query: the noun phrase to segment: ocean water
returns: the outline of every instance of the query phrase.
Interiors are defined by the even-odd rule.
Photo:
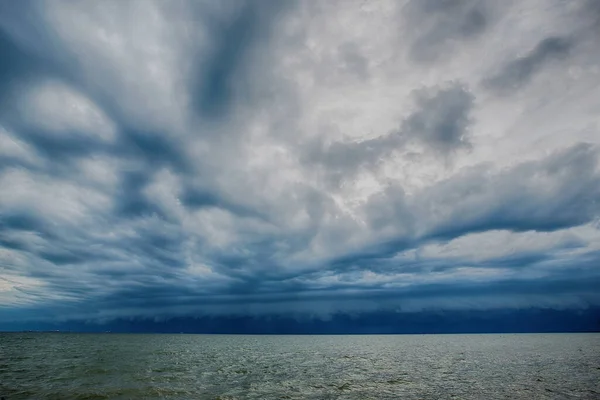
[[[600,399],[600,334],[418,335],[296,336],[181,335],[5,333],[0,335],[0,395],[7,399],[321,399]]]

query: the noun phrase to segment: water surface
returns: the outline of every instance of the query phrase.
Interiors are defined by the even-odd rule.
[[[182,335],[0,333],[0,395],[10,399],[370,399],[600,399],[600,334],[428,335],[298,336]]]

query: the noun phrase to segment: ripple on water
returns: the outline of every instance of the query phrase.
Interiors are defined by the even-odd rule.
[[[222,399],[364,399],[469,398],[473,399],[598,398],[597,384],[600,380],[600,335],[463,335],[397,336],[256,336],[152,335],[1,334],[2,358],[0,362],[0,394],[8,400],[36,398],[59,399],[187,399],[191,398]]]

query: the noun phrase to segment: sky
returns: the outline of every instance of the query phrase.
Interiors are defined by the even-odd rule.
[[[387,312],[491,312],[495,310],[588,310],[600,307],[600,4],[597,0],[489,0],[258,1],[0,0],[0,325],[28,321],[108,321],[139,318],[159,321],[171,318],[278,315],[328,319],[333,315]]]

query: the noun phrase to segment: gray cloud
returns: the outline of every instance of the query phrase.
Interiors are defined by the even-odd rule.
[[[357,142],[334,142],[328,145],[321,143],[315,143],[307,149],[307,160],[324,165],[327,173],[331,174],[331,178],[335,183],[352,176],[361,168],[372,168],[392,155],[395,151],[404,150],[407,145],[415,142],[436,153],[446,156],[451,155],[457,150],[470,148],[469,133],[474,97],[463,85],[453,83],[437,87],[416,90],[413,94],[415,109],[407,118],[402,121],[398,130],[375,138]]]
[[[340,56],[342,60],[345,67],[350,73],[355,75],[361,79],[367,79],[369,75],[369,60],[362,55],[356,45],[352,43],[347,43],[339,48]]]
[[[432,62],[442,57],[450,55],[456,41],[468,40],[481,35],[489,23],[489,10],[489,2],[481,1],[463,0],[423,1],[413,0],[406,7],[406,16],[409,26],[414,26],[416,33],[416,37],[410,48],[410,54],[413,59],[420,62]]]
[[[229,4],[237,6],[231,16],[223,21],[217,19],[217,23],[211,23],[215,42],[214,48],[207,60],[199,60],[198,65],[199,69],[198,76],[194,79],[196,88],[193,93],[194,102],[201,116],[206,117],[212,116],[217,117],[225,113],[235,97],[235,89],[244,86],[244,64],[248,64],[249,54],[262,41],[267,41],[270,33],[270,27],[279,16],[288,8],[292,8],[292,2],[285,3],[273,1],[267,1],[260,6],[250,1],[243,1]]]
[[[469,136],[470,115],[474,100],[474,96],[463,86],[455,84],[432,93],[428,90],[419,91],[416,95],[418,110],[407,118],[402,129],[407,135],[425,143],[429,146],[443,153],[447,153],[462,148],[470,147]]]
[[[560,37],[550,37],[541,41],[527,54],[509,62],[502,66],[499,72],[485,81],[485,85],[497,92],[501,93],[516,90],[525,85],[546,65],[551,62],[563,59],[568,55],[574,44],[570,38]]]
[[[597,172],[598,158],[598,149],[582,144],[550,156],[542,161],[524,163],[509,171],[491,177],[483,170],[473,171],[433,187],[424,194],[428,201],[419,204],[430,204],[430,208],[453,209],[458,214],[447,219],[442,216],[435,235],[446,235],[457,236],[463,228],[467,231],[502,229],[517,231],[535,230],[540,231],[550,231],[578,225],[592,221],[600,211],[598,200],[600,200],[600,177]]]
[[[374,196],[365,205],[366,219],[375,231],[393,231],[396,236],[376,244],[345,255],[333,261],[340,269],[350,268],[357,263],[371,265],[372,261],[389,259],[407,250],[421,247],[425,243],[454,240],[468,234],[501,230],[516,232],[550,232],[594,222],[600,216],[600,176],[597,171],[598,161],[598,149],[583,144],[552,155],[541,161],[524,163],[504,172],[495,174],[481,167],[468,171],[436,184],[413,196],[407,196],[401,188],[392,186],[382,193]]]
[[[470,1],[410,2],[405,11],[415,35],[374,42],[372,33],[389,25],[352,30],[359,22],[370,21],[360,8],[341,9],[340,20],[349,22],[330,29],[316,21],[330,21],[329,8],[233,2],[216,7],[183,2],[171,9],[152,2],[81,4],[57,1],[42,8],[38,2],[0,3],[0,59],[0,95],[5,105],[0,117],[0,318],[47,316],[90,319],[139,316],[305,311],[317,307],[326,312],[413,304],[415,309],[459,303],[471,308],[481,303],[519,305],[599,303],[590,283],[599,277],[592,267],[598,260],[599,189],[598,146],[575,123],[593,124],[588,114],[575,114],[575,105],[562,102],[563,114],[551,108],[546,117],[563,129],[558,135],[539,118],[518,115],[495,104],[475,83],[485,78],[465,63],[463,75],[452,75],[440,60],[454,51],[476,56],[480,39],[485,47],[492,24],[503,22],[490,3]],[[503,61],[501,72],[485,71],[492,89],[524,85],[548,63],[570,53],[573,43],[558,34],[542,42],[523,58]],[[581,66],[580,109],[591,110],[598,106],[589,94],[594,71]],[[394,57],[398,48],[427,63],[427,69]],[[341,75],[334,83],[321,79],[328,64]],[[140,31],[127,19],[146,15],[147,25]],[[540,99],[519,99],[525,110]],[[526,141],[522,131],[536,133],[535,142]],[[473,50],[457,44],[472,39]]]

